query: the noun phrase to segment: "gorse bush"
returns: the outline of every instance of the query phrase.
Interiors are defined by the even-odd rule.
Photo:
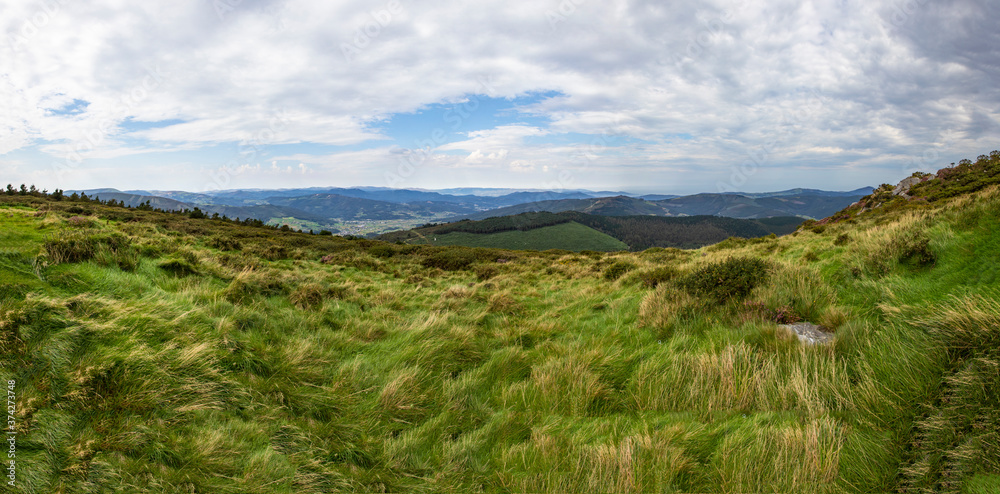
[[[770,264],[762,259],[749,257],[733,257],[721,262],[712,264],[697,270],[678,280],[678,285],[693,295],[705,296],[723,302],[733,299],[742,299],[749,295],[753,289],[767,281],[769,274]]]
[[[241,243],[237,239],[222,235],[215,235],[209,239],[208,244],[209,246],[220,250],[229,251],[233,251],[240,250],[242,247]]]
[[[663,266],[639,273],[638,278],[643,285],[648,288],[655,288],[661,284],[670,281],[677,277],[679,273],[677,269],[669,266]]]
[[[636,264],[626,261],[617,261],[606,268],[603,274],[604,279],[611,281],[616,280],[626,273],[636,268]]]
[[[421,261],[422,265],[429,268],[436,268],[448,271],[454,271],[466,269],[473,263],[484,259],[484,252],[469,248],[451,248],[441,250],[430,254]]]

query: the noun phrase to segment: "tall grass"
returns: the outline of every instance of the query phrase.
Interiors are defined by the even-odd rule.
[[[977,198],[829,225],[821,232],[691,251],[665,250],[613,254],[430,248],[265,231],[136,212],[139,222],[107,222],[99,205],[92,212],[102,221],[76,225],[58,203],[44,216],[19,208],[0,207],[0,354],[0,378],[17,380],[19,480],[23,492],[869,492],[971,492],[1000,475],[997,417],[1000,305],[990,254],[996,245],[997,189],[986,190]],[[689,287],[684,280],[738,258],[763,258],[770,269],[731,297]],[[788,311],[835,334],[830,345],[804,346],[769,318],[748,316],[748,307]]]

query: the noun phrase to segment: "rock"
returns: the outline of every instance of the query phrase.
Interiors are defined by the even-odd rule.
[[[779,327],[783,328],[795,334],[802,343],[809,344],[824,344],[832,342],[835,334],[824,332],[820,326],[806,322],[803,323],[787,324],[779,324]]]
[[[920,177],[909,177],[899,182],[892,192],[892,196],[897,196],[901,195],[907,198],[909,197],[907,193],[913,185],[921,182],[922,181]]]

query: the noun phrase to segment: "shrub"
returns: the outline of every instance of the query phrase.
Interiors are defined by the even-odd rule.
[[[721,262],[712,264],[698,270],[680,279],[677,283],[691,294],[705,296],[712,298],[719,302],[745,298],[757,286],[765,282],[768,278],[770,265],[762,259],[746,257],[734,257]]]
[[[208,242],[208,246],[224,251],[239,251],[242,247],[241,243],[236,239],[222,235],[217,235],[210,238]]]
[[[903,242],[899,258],[900,263],[922,267],[933,265],[936,261],[936,256],[929,246],[929,239],[925,236],[914,236]]]
[[[398,253],[396,249],[390,245],[386,244],[387,245],[375,245],[368,249],[368,253],[373,256],[379,258],[385,259],[390,258],[394,256]]]
[[[479,264],[475,266],[474,271],[478,281],[485,281],[495,276],[499,273],[499,269],[497,267],[487,264]]]
[[[803,254],[803,260],[807,262],[815,262],[819,260],[819,256],[818,255],[815,251],[809,250]]]
[[[449,248],[444,250],[433,253],[424,258],[421,263],[424,267],[433,268],[437,268],[448,271],[455,271],[468,268],[472,263],[478,260],[478,256],[473,249],[465,248]]]
[[[96,226],[95,221],[91,218],[79,216],[73,216],[67,220],[68,224],[73,227],[82,228],[92,228]]]
[[[642,272],[638,276],[639,279],[645,287],[654,288],[663,283],[674,279],[678,274],[678,272],[674,267],[665,266]]]
[[[801,321],[802,319],[791,306],[785,305],[776,308],[772,308],[761,302],[750,302],[748,301],[743,303],[741,310],[741,319],[745,321],[756,320],[762,320],[774,322],[780,324],[790,324]]]
[[[617,279],[626,273],[636,268],[636,264],[626,261],[617,261],[606,268],[603,275],[606,280],[612,281]]]
[[[843,234],[838,235],[834,241],[834,245],[839,246],[845,245],[851,241],[851,237],[846,233],[841,233]]]
[[[250,247],[247,251],[252,254],[256,255],[261,258],[274,261],[288,258],[289,252],[288,247],[272,240],[261,243],[257,243]]]

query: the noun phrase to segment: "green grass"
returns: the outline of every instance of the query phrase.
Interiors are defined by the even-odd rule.
[[[524,231],[515,230],[489,234],[478,234],[462,232],[453,232],[445,234],[436,234],[415,240],[411,243],[445,246],[487,247],[507,249],[538,250],[560,249],[574,251],[592,250],[601,252],[628,250],[628,246],[615,238],[575,222],[561,224]]]
[[[726,243],[693,251],[654,249],[639,253],[549,252],[400,245],[301,234],[87,204],[93,221],[71,223],[73,203],[0,196],[0,380],[17,382],[17,487],[3,492],[172,492],[271,493],[382,492],[994,492],[999,476],[1000,302],[995,254],[1000,243],[1000,189],[992,188],[920,209],[862,216],[780,238]],[[719,270],[731,259],[765,259],[768,274],[741,285],[740,297],[717,297],[705,290],[685,290],[691,279],[738,278],[739,269]],[[763,315],[786,311],[837,333],[833,345],[807,348]],[[70,234],[93,240],[94,254],[56,261],[45,248],[46,242]],[[125,236],[136,263],[97,256],[98,246]],[[933,255],[933,263],[915,261],[913,245]]]

